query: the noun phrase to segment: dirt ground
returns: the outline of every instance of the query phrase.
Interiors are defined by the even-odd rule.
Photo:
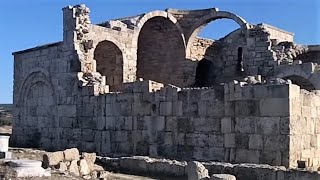
[[[33,180],[68,180],[72,179],[77,180],[81,180],[84,178],[73,176],[73,175],[66,172],[61,172],[54,170],[50,170],[51,172],[51,177],[25,178],[16,178],[14,174],[10,168],[3,162],[0,159],[0,180]],[[43,153],[44,155],[45,151],[41,150],[22,148],[9,148],[9,151],[12,152],[12,159],[22,159],[37,160],[42,161]],[[153,178],[151,178],[139,176],[129,175],[117,173],[112,173],[108,176],[107,180],[156,180]],[[0,133],[9,134],[11,134],[12,127],[10,126],[1,126],[0,129]]]
[[[77,180],[81,180],[84,178],[74,176],[68,173],[64,172],[59,172],[55,170],[51,170],[51,177],[27,178],[15,178],[13,173],[4,163],[0,163],[0,180],[4,179],[5,180],[10,180],[8,179],[15,180],[32,180],[30,179],[37,180],[67,180],[72,179]],[[33,149],[21,148],[10,148],[9,151],[12,152],[13,159],[25,159],[38,160],[42,161],[42,157],[45,152],[45,151]],[[107,180],[156,180],[153,178],[151,178],[139,176],[129,175],[117,173],[112,173],[108,176]]]

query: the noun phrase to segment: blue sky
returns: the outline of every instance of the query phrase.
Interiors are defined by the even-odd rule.
[[[0,35],[1,39],[0,48],[0,104],[5,103],[12,103],[13,79],[13,59],[12,52],[29,48],[39,45],[62,40],[62,8],[68,5],[72,5],[84,3],[91,9],[91,22],[97,23],[116,18],[130,16],[154,10],[162,10],[167,8],[190,9],[195,9],[216,7],[222,10],[230,11],[241,16],[249,22],[254,24],[264,22],[286,30],[295,33],[295,41],[299,43],[308,44],[320,44],[320,0],[224,0],[115,0],[30,0],[26,1],[16,0],[3,0],[0,6]],[[208,24],[201,34],[205,37],[220,38],[232,31],[239,26],[230,20],[219,20]]]

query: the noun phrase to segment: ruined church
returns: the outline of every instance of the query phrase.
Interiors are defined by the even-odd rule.
[[[294,34],[267,24],[252,24],[234,13],[217,9],[186,10],[170,9],[154,11],[131,17],[115,19],[98,24],[91,24],[89,16],[90,10],[84,5],[63,7],[63,41],[14,52],[14,122],[11,146],[41,148],[48,150],[57,150],[74,147],[87,152],[96,152],[100,155],[115,156],[141,155],[188,160],[213,161],[278,165],[296,168],[298,160],[304,160],[308,167],[318,168],[320,164],[320,96],[318,92],[320,88],[320,67],[317,63],[320,59],[320,45],[302,45],[294,42]],[[207,39],[198,36],[201,29],[209,23],[218,19],[232,19],[240,27],[219,40]]]

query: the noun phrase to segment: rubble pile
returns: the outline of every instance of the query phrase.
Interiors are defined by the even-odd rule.
[[[50,169],[56,170],[62,173],[69,173],[75,176],[79,176],[85,179],[105,179],[110,173],[104,170],[103,167],[99,166],[100,165],[95,164],[96,158],[96,153],[88,153],[84,152],[80,154],[79,150],[76,148],[70,148],[72,149],[67,149],[63,151],[49,152],[48,152],[43,155],[43,159],[42,166],[45,168],[52,168]]]

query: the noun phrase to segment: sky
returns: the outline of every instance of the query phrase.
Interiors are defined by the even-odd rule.
[[[0,38],[2,43],[0,43],[0,104],[12,103],[13,91],[13,52],[53,42],[57,42],[62,40],[62,8],[68,5],[85,4],[89,7],[91,11],[90,15],[92,23],[98,23],[113,19],[136,15],[155,10],[163,10],[167,8],[188,9],[205,9],[215,7],[223,10],[232,12],[242,17],[248,22],[253,24],[264,23],[270,24],[295,34],[295,42],[305,44],[320,44],[320,0],[209,0],[81,0],[10,0],[3,0],[0,5]],[[230,20],[223,19],[209,23],[202,31],[200,35],[207,38],[218,39],[238,28],[237,24]]]

